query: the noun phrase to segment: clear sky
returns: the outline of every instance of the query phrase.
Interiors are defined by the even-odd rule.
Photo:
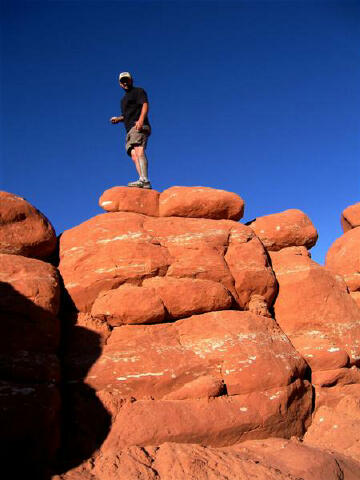
[[[112,126],[108,121],[111,116],[119,114],[122,92],[117,79],[120,71],[131,71],[135,78],[135,84],[144,88],[149,96],[152,133],[148,147],[151,182],[159,192],[173,185],[202,185],[237,192],[246,202],[244,221],[290,208],[299,208],[309,215],[319,232],[319,241],[312,251],[313,258],[322,264],[328,247],[341,233],[339,218],[344,207],[359,201],[360,107],[360,2],[347,0],[229,1],[22,1],[1,1],[1,189],[24,196],[50,219],[58,234],[101,212],[97,199],[105,189],[136,179],[135,170],[124,149],[125,130],[122,124]]]

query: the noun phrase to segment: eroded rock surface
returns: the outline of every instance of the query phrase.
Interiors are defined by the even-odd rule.
[[[341,223],[344,234],[345,233],[350,230],[354,228],[356,228],[360,226],[360,202],[345,208],[341,215]]]
[[[99,199],[99,205],[105,210],[109,212],[118,212],[118,211],[139,213],[152,216],[158,216],[159,210],[159,193],[155,190],[117,186],[105,191]]]
[[[58,384],[60,377],[60,365],[57,353],[60,337],[58,314],[60,294],[59,277],[55,267],[36,259],[27,258],[19,255],[0,254],[0,412],[2,464],[5,472],[10,465],[15,478],[21,465],[26,465],[36,476],[41,474],[38,468],[43,468],[53,459],[60,442],[60,395]],[[22,452],[22,461],[17,465],[12,463],[20,448]]]
[[[355,228],[348,231],[333,243],[327,253],[325,265],[333,272],[342,276],[351,294],[360,307],[360,300],[359,296],[360,292],[360,228]]]
[[[179,217],[222,219],[238,220],[242,218],[244,211],[244,202],[241,197],[234,193],[223,190],[215,189],[207,187],[186,187],[176,186],[168,189],[160,194],[159,207],[159,215],[168,217],[172,216]]]
[[[318,238],[318,234],[309,217],[303,211],[296,209],[291,209],[281,212],[257,218],[249,224],[256,234],[261,240],[268,251],[277,251],[287,247],[298,246],[304,246],[309,249],[315,245]]]
[[[271,306],[277,290],[276,280],[269,264],[267,255],[261,243],[250,228],[229,220],[218,220],[179,218],[156,218],[133,213],[118,212],[99,215],[64,233],[60,242],[60,271],[64,279],[65,286],[78,311],[90,311],[94,302],[100,294],[126,284],[141,286],[146,279],[153,277],[167,277],[209,280],[220,283],[231,295],[234,301],[241,308],[247,309],[254,296],[264,301],[265,305]],[[200,285],[194,283],[194,291]],[[169,292],[171,282],[167,280]],[[224,295],[218,288],[220,297]]]
[[[272,265],[279,283],[279,293],[274,304],[274,309],[276,321],[289,338],[295,347],[299,351],[309,364],[314,372],[320,370],[324,371],[321,377],[321,383],[330,378],[334,378],[334,370],[360,364],[360,312],[356,304],[349,294],[343,279],[312,261],[304,248],[290,248],[271,253]],[[335,383],[340,380],[341,376],[337,380],[333,379]]]
[[[124,478],[128,480],[177,480],[181,479],[192,480],[268,480],[335,480],[357,480],[360,464],[350,458],[311,446],[305,445],[295,440],[288,440],[274,438],[260,441],[248,441],[236,446],[224,448],[215,448],[191,444],[165,443],[158,447],[130,447],[123,450],[117,455],[112,456],[101,454],[93,465],[89,463],[62,476],[53,478],[53,480],[99,480],[105,478],[109,480],[118,480]]]
[[[40,212],[23,198],[14,194],[2,191],[0,194],[0,253],[13,254],[42,259],[48,258],[55,250],[57,243],[55,232],[49,220]]]

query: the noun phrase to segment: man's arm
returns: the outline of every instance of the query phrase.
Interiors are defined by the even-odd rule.
[[[116,123],[123,122],[124,120],[124,116],[122,115],[118,117],[112,117],[110,118],[110,122],[113,124],[118,124]]]
[[[143,103],[139,119],[138,120],[135,124],[136,129],[139,131],[142,129],[144,122],[145,119],[149,110],[149,106],[148,102],[144,102],[146,103]]]

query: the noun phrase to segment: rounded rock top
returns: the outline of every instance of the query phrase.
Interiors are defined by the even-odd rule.
[[[213,188],[198,186],[194,187],[176,186],[170,188],[160,193],[154,190],[150,190],[128,187],[117,186],[109,189],[104,192],[100,198],[99,204],[104,210],[114,212],[122,211],[139,213],[151,216],[170,217],[174,216],[177,217],[233,220],[238,221],[243,217],[244,211],[244,202],[242,198],[235,193]]]
[[[17,195],[0,190],[0,253],[19,255],[41,259],[45,259],[53,253],[56,247],[57,243],[56,235],[53,227],[47,218],[38,210],[23,198]]]
[[[318,238],[318,233],[308,216],[300,210],[296,209],[289,209],[282,212],[272,214],[256,218],[254,221],[247,223],[253,230],[263,243],[267,250],[272,251],[277,251],[288,247],[303,246],[309,249],[315,245]]]
[[[356,228],[360,226],[360,202],[357,203],[349,206],[345,209],[344,210],[341,215],[341,225],[344,233],[354,228]]]

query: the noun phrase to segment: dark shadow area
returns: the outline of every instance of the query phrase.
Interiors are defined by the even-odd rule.
[[[90,457],[102,444],[109,432],[111,424],[111,416],[97,397],[95,390],[85,383],[84,379],[93,364],[101,354],[102,348],[99,334],[95,332],[77,324],[78,313],[66,289],[63,286],[60,316],[62,331],[59,353],[61,365],[61,376],[60,389],[62,402],[61,417],[61,445],[57,453],[56,460],[53,465],[53,474],[61,474],[77,466]]]
[[[37,480],[50,480],[52,475],[63,473],[76,466],[89,457],[101,444],[108,434],[110,423],[110,415],[96,396],[95,391],[83,381],[89,369],[102,352],[98,333],[76,325],[77,316],[70,298],[63,294],[62,310],[59,317],[40,307],[16,290],[8,282],[0,282],[0,459],[3,471],[10,472],[13,479],[33,478]]]
[[[3,472],[11,472],[11,479],[33,478],[44,480],[50,480],[50,463],[54,459],[60,444],[60,395],[58,384],[60,373],[59,362],[56,355],[59,336],[58,318],[37,305],[13,288],[11,284],[0,281],[0,349],[1,353],[0,370],[0,459]]]

